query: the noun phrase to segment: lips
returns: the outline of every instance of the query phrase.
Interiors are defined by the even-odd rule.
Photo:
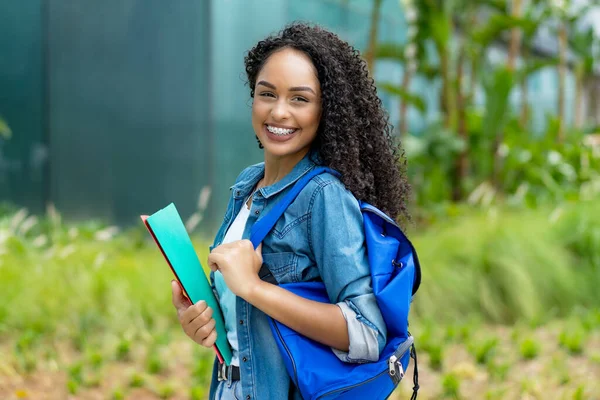
[[[285,135],[289,135],[295,132],[296,130],[295,128],[291,128],[279,127],[266,124],[266,127],[269,132],[273,134],[282,136]]]
[[[289,140],[295,136],[295,135],[300,129],[288,127],[275,126],[267,124],[263,124],[263,129],[266,135],[271,141],[280,142],[285,142]]]

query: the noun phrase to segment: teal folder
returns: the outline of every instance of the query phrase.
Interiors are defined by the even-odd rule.
[[[150,216],[140,216],[144,222],[164,256],[173,273],[183,288],[185,294],[194,304],[203,299],[213,311],[213,317],[216,321],[217,339],[214,348],[220,361],[230,365],[232,354],[227,338],[224,321],[220,307],[215,297],[211,286],[202,267],[183,222],[174,204],[172,203]]]

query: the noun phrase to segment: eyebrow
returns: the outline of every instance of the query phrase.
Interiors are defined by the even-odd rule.
[[[292,91],[305,91],[310,92],[316,95],[316,94],[313,89],[307,86],[299,86],[295,87],[290,87],[289,90]],[[275,85],[272,84],[263,80],[262,80],[257,83],[257,86],[260,85],[264,86],[273,90],[277,90],[276,89]]]

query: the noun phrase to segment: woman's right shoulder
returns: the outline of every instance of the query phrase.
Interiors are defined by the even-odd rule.
[[[257,175],[263,174],[264,168],[264,161],[256,164],[249,166],[242,170],[236,179],[234,186],[244,182],[248,181],[252,182],[256,180]]]

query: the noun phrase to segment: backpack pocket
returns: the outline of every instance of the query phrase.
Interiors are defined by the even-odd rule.
[[[413,342],[413,337],[388,337],[388,342],[381,354],[379,361],[361,364],[345,363],[338,358],[329,347],[307,338],[284,325],[270,318],[269,320],[274,337],[284,361],[288,374],[305,399],[358,399],[362,398],[377,399],[386,399],[401,380],[410,360],[410,348]],[[281,285],[282,287],[302,297],[321,302],[329,302],[324,285],[315,281]]]

